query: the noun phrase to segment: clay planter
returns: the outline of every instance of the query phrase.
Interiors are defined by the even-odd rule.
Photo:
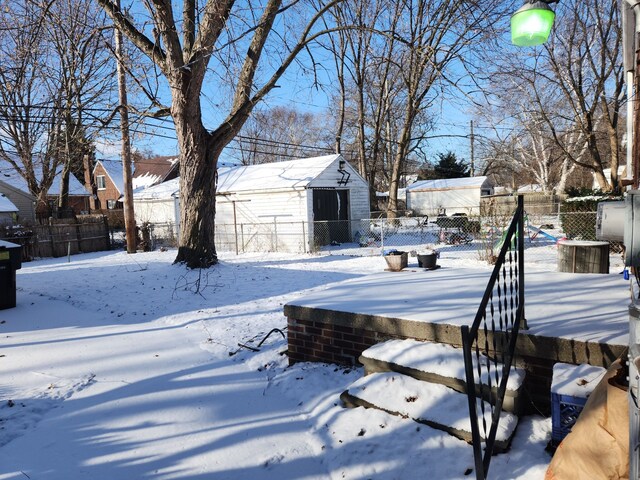
[[[392,252],[384,256],[390,271],[400,271],[408,265],[408,252],[402,252],[398,251],[396,252]]]

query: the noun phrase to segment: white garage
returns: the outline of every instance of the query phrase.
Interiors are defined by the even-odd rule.
[[[220,167],[216,203],[216,245],[219,251],[274,251],[307,252],[325,244],[351,242],[360,228],[360,220],[369,217],[369,198],[367,182],[339,154],[250,166]],[[179,227],[179,178],[136,192],[133,197],[137,223],[150,222],[157,233],[172,227],[176,237]]]
[[[493,194],[494,185],[491,179],[485,176],[478,177],[472,177],[418,181],[407,187],[407,209],[412,211],[416,215],[435,216],[439,214],[451,215],[458,213],[463,213],[469,215],[478,215],[480,211],[480,197]]]

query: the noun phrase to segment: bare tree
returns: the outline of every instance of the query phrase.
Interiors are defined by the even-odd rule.
[[[398,187],[413,158],[425,157],[423,151],[428,141],[427,135],[435,119],[430,109],[437,99],[455,90],[459,94],[459,80],[466,74],[473,51],[482,47],[483,39],[491,30],[493,20],[492,16],[502,4],[497,1],[472,2],[456,0],[409,0],[401,2],[352,0],[344,3],[339,10],[338,24],[359,27],[341,34],[339,40],[334,41],[334,51],[344,56],[338,61],[339,71],[349,72],[343,95],[351,96],[354,113],[351,117],[355,124],[360,173],[368,179],[373,192],[383,184],[389,189],[388,215],[393,215],[398,208]]]
[[[531,129],[531,119],[535,119],[537,141],[545,140],[545,147],[534,150],[528,145],[528,155],[538,155],[538,165],[544,165],[547,153],[554,157],[559,153],[560,170],[566,172],[577,166],[592,172],[602,190],[618,189],[619,184],[617,174],[621,151],[620,111],[625,101],[621,55],[621,29],[617,2],[613,0],[566,0],[558,5],[558,15],[562,17],[549,41],[540,49],[501,50],[497,57],[501,59],[498,70],[493,72],[492,99],[511,114],[514,127],[521,132],[526,132],[521,126]],[[606,181],[603,171],[607,166],[611,167],[611,185]],[[562,189],[567,178],[559,176],[557,188]]]
[[[38,207],[46,206],[46,195],[53,182],[59,162],[59,158],[51,157],[47,154],[47,139],[56,126],[54,110],[42,104],[42,100],[48,98],[45,80],[44,64],[48,54],[46,42],[42,41],[48,10],[51,4],[41,8],[29,3],[11,2],[3,6],[0,16],[0,157],[24,178],[29,190],[38,200]]]
[[[234,151],[238,153],[242,164],[249,165],[321,155],[332,153],[331,142],[331,130],[327,124],[327,119],[322,115],[309,112],[303,112],[288,107],[278,106],[273,108],[261,110],[256,109],[243,127],[239,135],[235,137],[233,144]]]
[[[85,155],[93,156],[93,147],[91,137],[101,131],[104,124],[102,118],[107,116],[104,112],[96,113],[97,107],[104,106],[113,91],[114,62],[106,46],[110,40],[106,37],[110,32],[105,27],[104,13],[91,3],[77,0],[56,0],[47,14],[46,33],[51,43],[54,56],[48,59],[44,67],[48,77],[48,88],[51,98],[58,99],[57,111],[59,130],[55,133],[60,136],[52,142],[57,148],[50,154],[59,156],[63,165],[58,207],[64,211],[68,206],[69,176],[83,170],[83,159]]]
[[[167,81],[171,92],[170,113],[175,125],[180,154],[180,182],[181,198],[190,200],[181,202],[180,232],[179,247],[175,262],[184,262],[190,268],[208,267],[218,262],[214,240],[217,163],[222,151],[238,133],[257,104],[272,90],[299,53],[324,32],[315,30],[317,22],[336,1],[317,5],[317,9],[309,2],[283,4],[282,0],[269,0],[259,7],[252,3],[235,6],[235,0],[183,0],[181,12],[167,0],[151,0],[143,2],[151,17],[138,14],[126,7],[120,9],[113,0],[97,0],[125,36],[153,61]],[[204,81],[217,75],[234,87],[231,101],[226,107],[221,88],[221,97],[217,101],[220,124],[211,130],[204,127],[201,97]],[[303,22],[297,33],[280,31],[297,20]],[[296,37],[294,44],[288,44],[286,38]],[[216,66],[208,77],[210,63]]]
[[[92,152],[91,136],[103,127],[101,116],[107,116],[99,108],[108,97],[111,80],[108,52],[104,50],[103,28],[104,14],[88,3],[78,0],[57,0],[46,3],[29,1],[7,3],[0,14],[0,157],[24,178],[30,191],[38,200],[38,210],[43,213],[47,207],[46,198],[57,174],[63,169],[63,178],[59,207],[66,207],[69,174],[72,170],[81,171],[83,155]]]

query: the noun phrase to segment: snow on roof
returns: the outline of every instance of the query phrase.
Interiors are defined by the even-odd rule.
[[[0,162],[0,180],[25,193],[30,194],[30,192],[26,180],[12,167],[8,163]],[[74,175],[70,173],[69,178],[69,194],[72,195],[90,195],[82,183],[80,183]],[[57,195],[60,190],[61,176],[59,171],[48,193],[50,195]],[[36,176],[40,179],[42,174],[36,169]]]
[[[219,168],[217,192],[221,194],[257,190],[269,190],[293,188],[304,188],[341,155],[336,154],[326,156],[249,166],[223,166]],[[140,200],[165,199],[179,194],[179,177],[169,181],[134,192],[134,198]]]
[[[6,197],[4,195],[0,195],[0,212],[18,212],[18,208]]]
[[[159,156],[157,157],[141,159],[135,163],[135,169],[133,175],[132,183],[134,189],[141,187],[148,187],[163,182],[174,169],[178,161],[178,156]]]
[[[319,175],[333,162],[340,158],[339,153],[325,156],[248,166],[223,167],[219,169],[218,188],[219,193],[250,191],[255,190],[297,188],[304,188],[315,178]]]
[[[397,198],[401,200],[406,201],[406,193],[407,189],[405,188],[399,188],[397,194]],[[376,192],[376,197],[382,198],[386,198],[390,196],[388,191],[384,192]]]
[[[166,199],[177,196],[179,193],[179,177],[147,188],[142,187],[138,187],[133,193],[134,200],[151,200]]]
[[[522,185],[517,188],[517,192],[521,193],[534,192],[543,192],[543,189],[541,185],[537,184],[529,184],[525,185]]]
[[[96,168],[100,163],[104,169],[107,173],[120,193],[124,192],[123,168],[120,160],[103,159],[97,161],[94,167],[94,173]]]
[[[477,177],[469,177],[449,179],[442,179],[418,181],[407,187],[407,191],[421,191],[441,189],[456,189],[480,187],[489,179],[485,176],[479,176]]]

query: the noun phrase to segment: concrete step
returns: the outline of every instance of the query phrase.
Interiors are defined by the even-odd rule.
[[[347,407],[356,407],[375,408],[416,421],[446,432],[468,442],[472,442],[467,396],[443,385],[427,383],[395,372],[382,372],[369,375],[354,382],[340,397]],[[508,449],[518,421],[517,415],[502,411],[497,432],[494,452],[498,453]],[[491,412],[489,404],[485,404],[487,428],[491,425]],[[481,417],[478,422],[480,428],[481,436],[485,436]]]
[[[444,385],[461,393],[466,393],[466,380],[463,353],[462,349],[444,344],[405,339],[407,340],[390,340],[373,346],[363,352],[359,359],[364,366],[366,375],[378,372],[397,372],[427,382]],[[523,369],[512,369],[508,381],[503,405],[503,409],[508,412],[519,413],[525,403],[522,392],[522,385],[524,381],[525,373]],[[483,379],[486,385],[487,372],[483,368]],[[491,377],[492,385],[496,384],[495,377]],[[497,385],[493,390],[494,396],[497,391]],[[489,360],[484,358],[485,362]]]

